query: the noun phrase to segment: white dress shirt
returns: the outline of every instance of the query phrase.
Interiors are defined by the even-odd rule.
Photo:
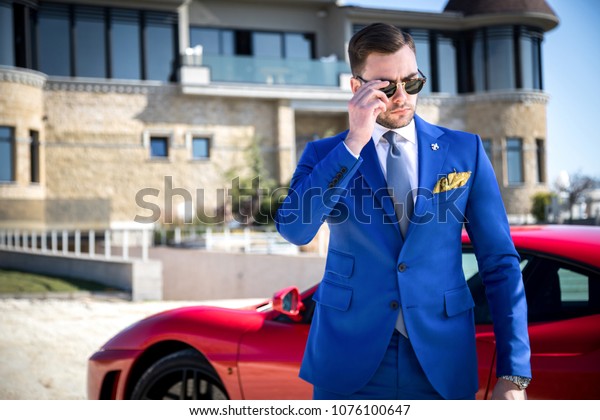
[[[403,159],[406,163],[411,187],[413,191],[418,188],[418,157],[417,136],[414,118],[407,126],[392,130],[401,137],[396,136],[396,142],[402,153]],[[382,137],[389,129],[376,123],[372,136],[383,174],[387,181],[386,163],[389,146],[387,140]],[[359,158],[355,154],[351,152],[346,144],[347,149],[354,157]],[[413,199],[416,199],[416,194],[413,194]]]

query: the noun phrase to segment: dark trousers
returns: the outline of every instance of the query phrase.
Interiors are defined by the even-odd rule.
[[[409,340],[395,330],[381,364],[367,385],[355,393],[348,395],[339,394],[327,391],[321,388],[315,387],[313,396],[315,400],[425,400],[443,399],[432,386],[421,367]]]

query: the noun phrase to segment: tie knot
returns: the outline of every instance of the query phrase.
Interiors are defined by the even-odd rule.
[[[387,140],[389,144],[395,144],[396,140],[396,133],[393,131],[391,130],[384,133],[383,138]]]

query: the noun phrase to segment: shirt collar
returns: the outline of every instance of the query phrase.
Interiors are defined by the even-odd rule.
[[[413,118],[409,124],[403,127],[397,129],[393,129],[393,131],[398,134],[411,143],[416,144],[416,128],[415,123]],[[383,135],[388,131],[390,131],[390,129],[382,126],[376,122],[372,136],[375,146],[377,146]]]

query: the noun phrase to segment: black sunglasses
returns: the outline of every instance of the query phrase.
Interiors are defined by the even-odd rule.
[[[404,81],[398,82],[382,79],[380,80],[389,82],[388,86],[380,89],[389,99],[395,94],[400,84],[404,89],[407,94],[414,95],[420,92],[425,84],[427,79],[423,73],[419,69],[418,71],[419,75],[423,77],[419,78],[416,78]],[[358,76],[354,76],[359,80],[364,83],[369,82]]]

